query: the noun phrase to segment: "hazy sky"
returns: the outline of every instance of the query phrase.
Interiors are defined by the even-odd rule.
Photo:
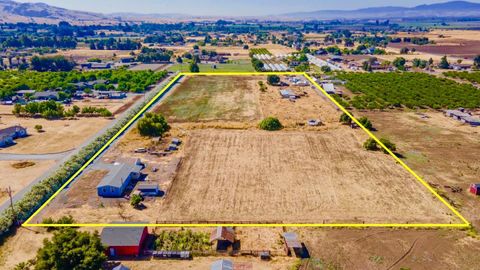
[[[247,16],[266,15],[302,11],[308,11],[330,9],[352,9],[377,6],[388,6],[388,5],[412,7],[417,5],[444,2],[449,0],[381,0],[383,1],[375,0],[19,0],[22,2],[43,2],[52,5],[72,9],[105,13],[122,12],[151,13],[181,13],[195,15]],[[480,2],[480,0],[473,0],[470,2]]]

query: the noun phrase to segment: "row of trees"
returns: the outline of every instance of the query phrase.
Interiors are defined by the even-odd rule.
[[[5,48],[40,48],[44,47],[57,48],[62,48],[71,49],[76,48],[77,42],[74,37],[61,36],[55,37],[37,37],[26,35],[22,35],[18,37],[8,37],[5,41],[1,42],[0,47]]]
[[[25,105],[15,104],[12,113],[18,116],[40,116],[47,119],[54,119],[66,117],[74,117],[80,114],[84,116],[95,116],[110,117],[113,115],[108,109],[104,108],[88,106],[80,109],[77,105],[73,105],[69,110],[65,110],[64,106],[60,103],[52,100],[48,101],[40,102],[30,102]]]
[[[119,39],[109,38],[107,39],[99,39],[87,40],[86,43],[88,43],[91,50],[136,50],[141,48],[142,47],[141,42],[130,40],[132,39],[124,39],[126,40]]]
[[[51,71],[55,72],[60,71],[71,71],[76,65],[77,64],[73,61],[68,59],[63,56],[60,56],[44,57],[35,56],[31,58],[31,69],[37,71],[43,72],[47,71]]]

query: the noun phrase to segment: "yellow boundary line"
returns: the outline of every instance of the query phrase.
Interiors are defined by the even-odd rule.
[[[27,227],[135,227],[139,226],[156,227],[206,227],[227,226],[250,227],[341,227],[364,228],[368,227],[399,228],[466,228],[470,227],[470,223],[451,205],[442,197],[424,180],[418,175],[390,150],[370,131],[366,128],[349,112],[333,98],[318,84],[307,74],[302,72],[217,72],[201,72],[197,73],[179,73],[118,132],[62,186],[36,211],[25,222],[22,226]],[[295,223],[285,224],[281,223],[273,224],[238,224],[234,223],[228,224],[183,224],[179,223],[167,224],[123,224],[125,223],[116,224],[34,224],[29,222],[44,208],[70,183],[88,166],[115,140],[129,127],[161,96],[182,76],[265,76],[267,75],[300,75],[305,77],[331,101],[346,114],[387,152],[391,156],[418,181],[424,186],[439,200],[453,212],[463,223],[456,224],[436,223],[423,223],[419,224],[397,223],[347,223],[343,224],[339,223],[330,224],[316,223]]]

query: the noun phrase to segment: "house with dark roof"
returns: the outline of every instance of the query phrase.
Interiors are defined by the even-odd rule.
[[[59,98],[59,93],[55,91],[46,91],[42,92],[35,92],[32,97],[36,100],[58,100]]]
[[[101,241],[103,245],[107,247],[107,253],[110,257],[127,256],[139,256],[144,245],[146,239],[148,235],[148,230],[146,226],[141,226],[137,227],[105,227],[102,231],[100,235]]]
[[[109,172],[100,182],[97,186],[97,192],[98,196],[105,197],[120,197],[124,194],[125,190],[130,184],[134,180],[138,180],[142,174],[140,172],[143,168],[139,160],[133,164],[125,163],[115,163],[111,168]]]
[[[15,125],[17,126],[12,126],[7,128],[1,129],[0,130],[0,147],[3,147],[11,145],[15,143],[14,140],[18,138],[26,137],[28,135],[27,132],[26,128],[22,127],[23,126]]]

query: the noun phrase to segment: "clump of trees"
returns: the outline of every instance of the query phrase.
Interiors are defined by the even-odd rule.
[[[31,67],[33,70],[42,72],[49,71],[72,71],[76,64],[73,60],[68,59],[63,56],[60,56],[44,57],[35,56],[31,58]]]
[[[141,42],[137,41],[133,41],[132,39],[119,39],[110,38],[106,39],[97,39],[87,40],[86,43],[89,44],[89,48],[92,50],[136,50],[141,48]]]
[[[377,151],[381,149],[385,154],[388,154],[388,151],[384,148],[379,146],[377,142],[372,138],[368,138],[364,143],[363,146],[366,150],[373,151]],[[395,144],[389,140],[385,138],[380,138],[379,141],[388,149],[392,152],[395,152],[397,149]]]
[[[162,137],[166,132],[170,130],[170,127],[167,122],[164,116],[160,114],[150,113],[146,113],[144,117],[138,121],[137,128],[141,136],[158,137]]]
[[[62,269],[102,269],[102,265],[108,259],[104,253],[104,247],[102,244],[98,233],[81,232],[71,228],[64,228],[54,233],[52,240],[44,239],[43,247],[38,250],[35,262],[35,269],[39,270]]]
[[[373,130],[373,125],[371,121],[366,117],[362,117],[357,120],[363,125],[361,126],[363,126],[369,130]]]
[[[257,71],[263,71],[264,64],[263,63],[263,62],[258,59],[254,58],[252,58],[251,61],[253,68]]]
[[[113,115],[111,111],[110,111],[106,108],[102,107],[98,107],[88,106],[87,107],[83,107],[81,110],[81,114],[85,116],[97,116],[99,115],[105,117],[110,117]]]
[[[341,113],[343,114],[340,116],[339,122],[342,122],[340,123],[349,125],[352,123],[352,119],[345,113]]]
[[[130,205],[134,207],[134,208],[138,208],[141,204],[142,200],[143,200],[141,196],[137,194],[133,194],[130,198]]]
[[[438,67],[442,69],[448,69],[450,68],[450,64],[447,59],[447,56],[443,56],[441,59],[439,64]]]
[[[88,106],[81,109],[76,105],[73,105],[71,109],[65,110],[64,106],[61,103],[51,100],[47,101],[39,102],[30,102],[25,105],[15,104],[12,113],[18,116],[30,116],[28,117],[40,116],[47,119],[56,119],[66,117],[75,117],[80,113],[84,116],[96,116],[111,117],[113,114],[109,110],[105,108],[95,107]]]
[[[283,128],[283,126],[281,123],[277,118],[273,117],[267,117],[260,122],[259,127],[261,129],[269,131],[274,131],[279,130]]]

